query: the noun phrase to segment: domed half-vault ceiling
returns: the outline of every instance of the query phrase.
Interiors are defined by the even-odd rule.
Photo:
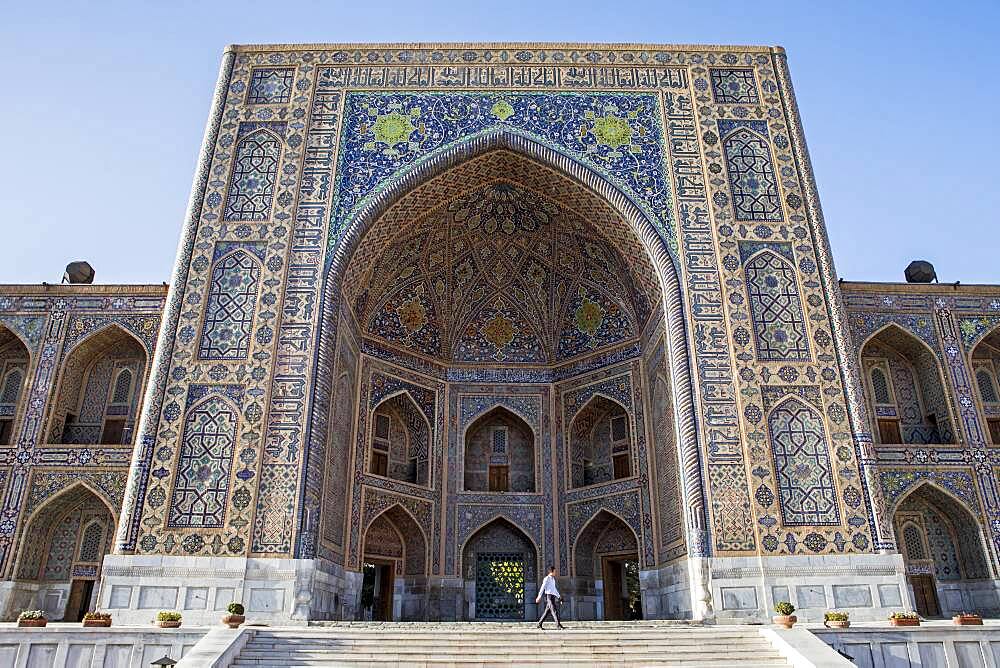
[[[497,151],[455,168],[411,193],[386,213],[361,242],[345,275],[344,286],[358,322],[367,335],[446,362],[550,364],[636,338],[659,301],[658,281],[641,246],[625,222],[585,188],[533,162],[506,151]],[[419,190],[430,187],[437,196],[433,203]],[[433,204],[426,211],[415,211],[414,203]]]

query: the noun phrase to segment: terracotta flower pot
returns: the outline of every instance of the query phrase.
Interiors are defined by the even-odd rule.
[[[900,627],[919,626],[920,624],[920,619],[898,618],[893,618],[889,620],[891,625]]]
[[[157,621],[156,623],[158,627],[163,628],[179,628],[181,625],[181,621]]]
[[[111,626],[111,620],[97,619],[84,619],[81,625],[85,628],[107,628]]]
[[[824,625],[829,628],[850,628],[850,620],[829,620],[824,622]]]
[[[772,622],[787,629],[791,629],[797,621],[797,616],[793,615],[777,615],[772,618]]]
[[[44,619],[28,619],[18,620],[18,627],[29,627],[40,628],[46,626],[48,620],[43,618]]]
[[[976,615],[956,615],[952,617],[954,625],[982,625],[983,621],[981,617]]]
[[[233,629],[237,628],[245,622],[245,615],[236,615],[230,614],[223,617],[221,621],[230,628]]]

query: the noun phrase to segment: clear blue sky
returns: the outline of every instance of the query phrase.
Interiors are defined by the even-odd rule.
[[[1000,180],[998,176],[1000,96],[1000,2],[826,2],[592,1],[416,2],[254,2],[3,2],[0,36],[6,63],[0,100],[0,227],[0,282],[58,282],[66,261],[86,258],[96,267],[98,283],[168,281],[221,53],[227,43],[414,41],[566,41],[766,44],[786,47],[840,276],[855,280],[900,280],[907,261],[917,257],[934,261],[941,281],[1000,283]]]

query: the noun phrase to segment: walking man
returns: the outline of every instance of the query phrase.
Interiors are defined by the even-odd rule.
[[[557,624],[557,629],[564,629],[557,615],[557,605],[561,602],[562,598],[557,589],[555,579],[555,566],[549,566],[548,573],[543,580],[542,584],[536,599],[536,603],[540,603],[544,595],[545,599],[545,609],[538,623],[538,628],[542,630],[544,620],[550,613]]]

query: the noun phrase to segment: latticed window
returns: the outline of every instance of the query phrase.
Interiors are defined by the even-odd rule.
[[[221,527],[224,519],[229,488],[229,481],[236,437],[237,415],[232,406],[221,397],[213,396],[201,402],[188,413],[182,436],[175,486],[171,501],[167,525],[175,527]]]
[[[111,404],[116,405],[123,405],[128,404],[131,392],[132,378],[132,372],[128,369],[122,369],[119,373],[115,381],[111,399]]]
[[[276,136],[265,130],[258,130],[241,139],[236,150],[230,188],[225,207],[224,219],[228,221],[262,221],[269,219],[281,152],[281,143]]]
[[[739,127],[726,137],[723,145],[726,159],[735,216],[739,221],[782,221],[782,214],[776,178],[772,164],[770,150],[765,139],[746,127]]]
[[[92,563],[100,561],[104,537],[104,526],[99,522],[95,522],[88,524],[83,533],[79,550],[79,561]]]
[[[260,268],[253,256],[241,249],[219,260],[213,270],[199,353],[201,359],[213,359],[232,360],[245,359],[248,355],[259,284]]]
[[[0,395],[0,404],[11,405],[17,403],[23,381],[23,372],[19,369],[12,369],[5,377]]]
[[[507,452],[508,433],[506,427],[497,427],[493,429],[492,436],[492,451],[494,454],[505,455]]]
[[[892,403],[887,377],[881,368],[876,367],[871,370],[871,378],[875,404],[887,405]]]
[[[914,523],[907,523],[903,530],[903,540],[908,558],[912,560],[924,560],[928,558],[925,550],[922,532]]]
[[[810,357],[806,328],[794,268],[774,252],[765,251],[751,258],[745,266],[746,279],[751,315],[753,320],[758,359],[762,361],[808,361]]]
[[[977,371],[976,376],[978,386],[982,400],[986,403],[996,403],[1000,402],[992,375],[985,369],[981,369]]]
[[[784,525],[835,525],[840,523],[833,473],[821,415],[810,407],[796,400],[789,399],[773,410],[768,421],[775,467],[777,471],[781,513]]]

